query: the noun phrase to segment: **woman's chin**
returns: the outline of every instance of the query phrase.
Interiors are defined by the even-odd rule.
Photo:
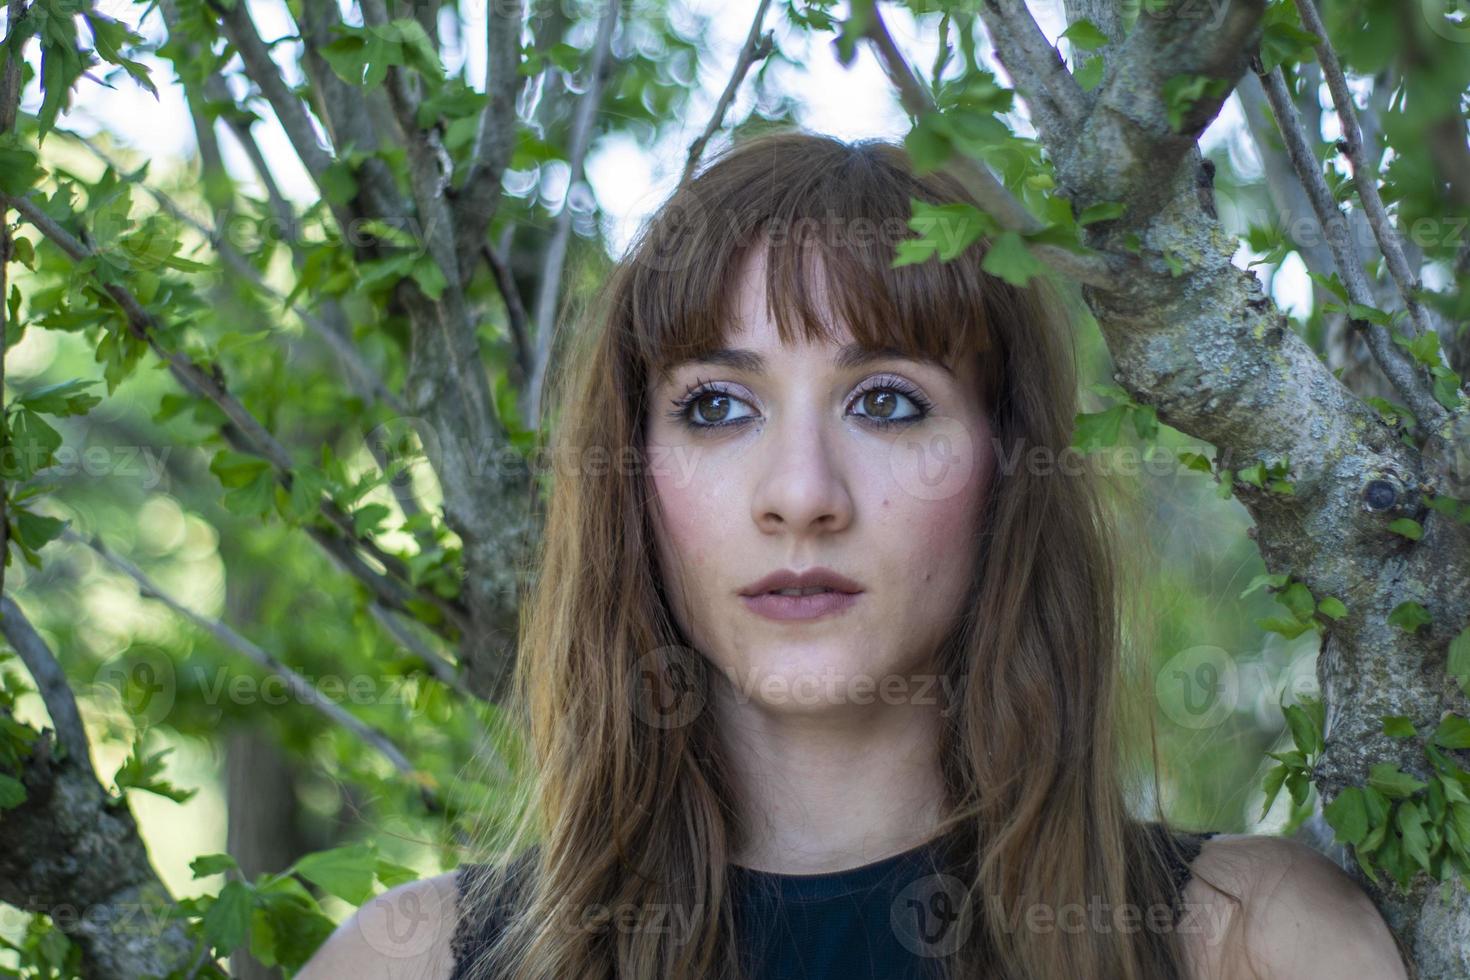
[[[786,714],[818,714],[827,711],[902,703],[915,689],[920,681],[903,675],[896,665],[879,669],[851,662],[850,658],[832,657],[818,650],[783,652],[778,662],[744,665],[724,672],[729,682],[727,692],[737,705],[752,705],[761,709]]]

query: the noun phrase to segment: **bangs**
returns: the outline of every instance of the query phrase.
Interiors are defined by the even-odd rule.
[[[859,346],[954,366],[962,357],[978,355],[979,370],[986,393],[996,392],[1000,367],[992,321],[1011,288],[980,270],[982,247],[972,246],[954,259],[890,267],[900,242],[915,236],[908,226],[912,198],[936,205],[966,200],[940,176],[914,178],[902,147],[872,139],[853,145],[805,134],[784,134],[737,145],[712,162],[664,206],[630,251],[631,279],[626,298],[628,340],[647,369],[662,374],[675,365],[723,346],[734,322],[736,289],[747,262],[764,250],[767,312],[775,321],[781,342],[840,342],[844,327]]]

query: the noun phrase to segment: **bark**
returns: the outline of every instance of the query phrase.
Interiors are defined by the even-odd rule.
[[[1162,422],[1215,445],[1220,470],[1290,458],[1294,494],[1271,493],[1237,480],[1233,492],[1256,521],[1256,535],[1267,569],[1302,581],[1316,598],[1337,597],[1349,611],[1324,632],[1317,668],[1326,708],[1325,750],[1313,776],[1325,804],[1347,786],[1365,784],[1373,762],[1393,762],[1422,779],[1429,775],[1419,739],[1391,739],[1382,734],[1383,715],[1405,715],[1427,734],[1448,709],[1465,715],[1468,704],[1444,670],[1448,644],[1470,618],[1470,528],[1423,506],[1420,494],[1446,488],[1446,454],[1464,420],[1426,432],[1425,449],[1413,447],[1338,380],[1266,297],[1256,276],[1230,263],[1237,244],[1216,219],[1210,177],[1194,142],[1226,95],[1204,98],[1186,111],[1180,132],[1170,126],[1162,93],[1165,81],[1180,74],[1201,74],[1236,84],[1258,39],[1261,0],[1233,0],[1210,31],[1185,16],[1142,16],[1129,37],[1113,46],[1099,92],[1075,139],[1043,135],[1063,188],[1077,209],[1108,200],[1126,205],[1122,219],[1088,226],[1087,245],[1116,252],[1131,232],[1143,242],[1144,270],[1126,280],[1082,290],[1111,351],[1118,382],[1135,400],[1155,406]],[[1458,880],[1448,885],[1449,901],[1440,901],[1439,884],[1419,874],[1407,895],[1378,889],[1351,863],[1349,867],[1409,947],[1425,980],[1470,976],[1470,901]],[[1388,624],[1389,612],[1408,599],[1425,605],[1434,621],[1412,634]],[[1414,542],[1387,529],[1398,517],[1412,517],[1424,526],[1423,538]],[[1165,254],[1183,263],[1180,275],[1170,274]]]
[[[13,600],[0,599],[4,633],[36,681],[57,731],[47,731],[34,743],[20,775],[28,798],[17,808],[0,811],[0,901],[26,911],[46,915],[81,949],[86,977],[102,980],[128,980],[184,968],[194,961],[196,952],[181,923],[171,917],[173,901],[154,870],[125,799],[111,796],[95,777],[74,700],[56,661]]]

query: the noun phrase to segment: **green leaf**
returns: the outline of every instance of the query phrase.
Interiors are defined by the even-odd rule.
[[[1284,765],[1276,765],[1267,772],[1264,783],[1265,799],[1259,819],[1264,819],[1272,806],[1290,770]]]
[[[356,843],[304,856],[293,865],[292,871],[352,905],[359,906],[372,895],[377,860],[372,846],[364,843]]]
[[[1269,586],[1275,589],[1283,588],[1289,580],[1289,575],[1284,573],[1278,574],[1267,574],[1256,575],[1245,590],[1239,595],[1242,600],[1263,586]]]
[[[363,506],[354,511],[352,515],[355,532],[360,536],[369,536],[380,532],[382,523],[392,514],[391,509],[383,504],[371,503]]]
[[[33,411],[58,416],[75,416],[85,414],[102,400],[100,396],[84,393],[82,389],[98,384],[96,380],[76,378],[41,387],[17,397],[14,403],[26,406]]]
[[[1079,19],[1071,24],[1058,36],[1068,39],[1077,47],[1083,50],[1092,51],[1104,46],[1108,43],[1108,38],[1094,23],[1086,19]]]
[[[1123,420],[1128,408],[1126,404],[1119,404],[1099,413],[1078,413],[1075,418],[1072,447],[1083,452],[1089,452],[1095,449],[1117,445]]]
[[[1335,597],[1327,596],[1318,603],[1317,611],[1334,620],[1342,618],[1347,612],[1346,606]]]
[[[1397,519],[1390,523],[1388,529],[1411,540],[1421,540],[1423,533],[1423,527],[1417,521],[1406,517]]]
[[[984,271],[1001,279],[1018,288],[1024,288],[1033,276],[1040,274],[1044,267],[1031,253],[1022,239],[1016,232],[1007,230],[992,239],[981,265]]]
[[[1180,74],[1172,77],[1165,82],[1162,93],[1166,104],[1166,111],[1170,128],[1176,132],[1183,132],[1184,118],[1198,102],[1220,96],[1228,92],[1232,82],[1228,79],[1190,74]]]
[[[1202,473],[1209,474],[1213,472],[1213,467],[1208,458],[1202,454],[1185,451],[1176,453],[1176,458],[1189,469]]]
[[[263,459],[229,450],[220,450],[211,459],[209,471],[215,475],[225,488],[237,488],[250,485],[261,473],[270,471],[270,464]]]
[[[197,857],[189,865],[196,879],[238,868],[236,860],[228,854],[210,854]]]
[[[249,483],[242,487],[228,491],[221,500],[226,509],[237,515],[249,517],[257,517],[269,513],[276,505],[275,493],[276,483],[274,473],[268,469],[264,469]]]
[[[23,195],[28,191],[40,180],[41,172],[37,165],[37,157],[35,153],[21,147],[0,145],[0,192],[15,196]],[[17,260],[21,256],[17,248]]]
[[[241,881],[228,881],[203,916],[203,928],[205,939],[222,955],[234,951],[244,943],[249,933],[254,900],[250,888]]]
[[[259,896],[260,907],[252,922],[251,951],[256,958],[269,965],[279,965],[290,971],[298,970],[320,947],[335,928],[334,923],[324,915],[310,895],[295,879],[288,877],[261,889]],[[255,927],[262,926],[261,934],[257,937]]]
[[[938,170],[950,157],[953,152],[953,144],[947,124],[938,112],[921,115],[905,139],[905,147],[917,173],[921,176]]]
[[[1087,207],[1077,219],[1077,224],[1086,225],[1102,221],[1111,220],[1122,216],[1126,211],[1126,206],[1117,202],[1102,202]]]
[[[1322,734],[1316,723],[1302,706],[1295,704],[1284,706],[1284,713],[1293,737],[1293,741],[1303,754],[1310,757],[1320,753],[1324,747]]]
[[[1389,797],[1396,798],[1408,797],[1419,790],[1424,788],[1426,784],[1400,769],[1396,764],[1385,762],[1373,764],[1370,768],[1370,776],[1368,785]]]
[[[424,255],[412,265],[412,276],[423,292],[432,300],[438,301],[447,285],[447,281],[441,268],[430,256]]]
[[[420,874],[413,869],[394,864],[382,859],[376,861],[375,870],[376,877],[385,887],[392,888],[409,882],[416,881],[420,878]]]
[[[15,463],[19,472],[14,475],[22,479],[48,468],[53,463],[55,450],[60,448],[63,440],[59,432],[54,428],[37,412],[22,407],[11,423],[11,449],[5,462],[7,470]]]
[[[1432,618],[1424,606],[1416,602],[1410,601],[1405,601],[1394,608],[1389,615],[1388,623],[1410,633],[1416,632],[1419,628],[1432,622]]]
[[[15,531],[20,544],[32,551],[38,551],[51,541],[59,537],[63,530],[72,522],[34,513],[27,509],[17,507],[13,513]]]
[[[910,199],[912,213],[907,226],[917,233],[917,237],[899,242],[898,257],[891,263],[894,267],[926,261],[937,254],[941,261],[948,261],[955,258],[987,232],[995,227],[992,219],[972,206],[962,203],[935,206],[915,199]]]
[[[1287,21],[1277,20],[1267,22],[1263,28],[1260,43],[1260,55],[1264,70],[1269,72],[1284,63],[1299,61],[1311,55],[1318,37]]]
[[[1362,843],[1368,832],[1368,813],[1362,789],[1355,786],[1350,786],[1341,791],[1331,803],[1324,807],[1323,816],[1334,830],[1336,842],[1354,845]]]
[[[1421,808],[1413,801],[1406,800],[1399,805],[1396,817],[1396,822],[1403,840],[1404,851],[1425,871],[1430,871],[1429,842],[1423,826],[1426,816]]]
[[[1103,79],[1105,67],[1103,56],[1097,55],[1091,58],[1073,73],[1077,83],[1085,91],[1090,92],[1097,88]]]
[[[1464,717],[1456,714],[1450,713],[1443,718],[1431,737],[1432,741],[1436,744],[1449,749],[1465,749],[1470,748],[1470,721]]]
[[[1447,671],[1457,682],[1463,692],[1470,696],[1470,627],[1466,627],[1450,642],[1447,664]]]
[[[8,775],[0,773],[0,810],[13,809],[18,807],[26,801],[27,795],[24,785],[19,781]]]
[[[1384,734],[1396,738],[1416,737],[1417,733],[1410,719],[1406,716],[1397,715],[1395,716],[1386,716],[1382,718],[1383,725],[1382,729]]]
[[[1286,784],[1292,800],[1295,807],[1301,807],[1304,803],[1311,788],[1311,783],[1307,775],[1298,770],[1293,770],[1286,776]]]
[[[1315,600],[1310,591],[1304,583],[1297,581],[1290,583],[1276,594],[1277,601],[1284,605],[1298,620],[1307,621],[1315,611]]]
[[[1288,639],[1294,639],[1313,627],[1312,623],[1284,617],[1267,617],[1257,620],[1257,625],[1264,630],[1277,633]]]
[[[131,788],[157,794],[178,803],[184,803],[196,794],[197,789],[182,789],[161,778],[164,767],[164,758],[173,751],[171,747],[150,754],[145,751],[143,736],[140,732],[135,738],[131,753],[117,771],[113,781],[119,790]]]
[[[1347,306],[1347,312],[1352,319],[1364,321],[1383,326],[1391,326],[1392,319],[1389,313],[1371,306],[1349,302]]]

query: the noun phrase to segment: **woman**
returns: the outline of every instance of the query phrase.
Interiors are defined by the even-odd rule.
[[[301,976],[606,978],[861,977],[1070,978],[1405,977],[1393,936],[1366,895],[1337,866],[1300,843],[1268,837],[1177,833],[1129,814],[1119,760],[1116,691],[1122,673],[1111,527],[1085,467],[1032,465],[1040,453],[1061,465],[1077,409],[1071,333],[1040,284],[1019,290],[982,271],[983,242],[954,258],[891,266],[914,200],[938,205],[972,201],[945,175],[915,176],[900,146],[783,132],[744,141],[712,162],[653,218],[593,307],[598,317],[568,351],[555,426],[558,467],[547,518],[539,586],[528,600],[513,703],[530,736],[536,784],[513,843],[493,861],[395,889],[369,903],[337,931]]]

